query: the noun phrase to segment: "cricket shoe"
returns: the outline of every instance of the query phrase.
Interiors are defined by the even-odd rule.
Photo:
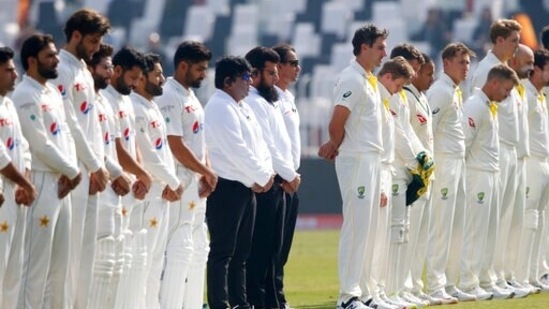
[[[418,306],[418,308],[421,308],[429,306],[429,302],[422,300],[416,297],[411,293],[406,291],[403,291],[399,293],[400,298],[401,298],[407,302],[414,304]]]
[[[545,285],[549,286],[549,273],[545,273],[547,274],[542,275],[539,280],[539,282],[540,282]]]
[[[389,297],[390,302],[389,303],[396,306],[401,309],[418,309],[418,307],[416,304],[412,303],[409,302],[401,298],[398,294],[395,294]]]
[[[413,295],[419,299],[428,302],[430,307],[431,306],[442,305],[443,303],[442,299],[436,298],[431,296],[427,294],[422,291],[416,291],[418,292],[413,292]]]
[[[346,302],[342,302],[337,305],[336,309],[370,309],[373,308],[366,305],[361,301],[360,301],[358,297],[353,297]]]
[[[494,284],[492,284],[492,285],[484,287],[484,290],[489,293],[492,293],[494,299],[508,299],[513,297],[514,296],[514,292],[510,290],[501,288]]]
[[[458,303],[458,299],[450,295],[443,289],[440,289],[428,295],[430,296],[430,297],[441,300],[443,305],[452,304],[456,304]]]
[[[466,291],[464,290],[465,293],[470,294],[476,297],[476,300],[491,300],[494,296],[493,294],[486,291],[480,287],[478,286],[476,286],[471,289]]]
[[[371,298],[364,302],[366,305],[372,308],[381,309],[398,309],[398,307],[392,305],[386,302],[382,299],[379,297],[373,297],[375,298]]]
[[[522,298],[526,297],[530,294],[530,290],[523,287],[516,287],[509,285],[506,281],[502,280],[498,280],[498,282],[496,283],[498,287],[511,291],[514,293],[513,298]]]
[[[536,288],[539,288],[541,292],[548,292],[549,290],[549,286],[544,284],[537,280],[533,281],[530,281],[529,283]]]
[[[477,300],[476,296],[472,295],[473,294],[466,293],[457,288],[458,287],[452,286],[454,287],[448,287],[447,289],[447,293],[458,300],[460,302],[475,301]]]

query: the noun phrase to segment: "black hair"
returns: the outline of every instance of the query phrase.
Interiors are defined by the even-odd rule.
[[[183,41],[178,47],[173,58],[174,66],[177,70],[178,65],[183,61],[188,62],[193,64],[204,61],[210,61],[212,57],[211,51],[202,43],[194,41]]]
[[[29,68],[28,59],[31,57],[38,58],[39,52],[51,43],[54,43],[54,40],[52,36],[48,34],[34,34],[25,40],[22,45],[20,53],[21,62],[24,69],[26,72]]]
[[[280,59],[281,62],[284,63],[287,61],[287,55],[291,52],[296,52],[295,48],[288,44],[284,43],[282,44],[278,44],[272,47],[273,50],[279,55]]]
[[[145,69],[143,70],[143,74],[147,74],[152,71],[154,70],[155,64],[162,64],[161,58],[159,54],[153,53],[148,53],[143,56],[145,65]]]
[[[101,61],[102,59],[107,57],[111,57],[113,53],[113,48],[111,45],[105,44],[101,44],[99,50],[95,53],[90,61],[88,61],[88,65],[92,66],[93,67],[97,66]]]
[[[276,64],[280,62],[280,56],[273,49],[261,46],[257,46],[248,52],[245,56],[245,58],[253,68],[260,70],[264,68],[266,62],[272,62]]]
[[[98,12],[94,10],[88,8],[84,8],[77,11],[70,16],[65,25],[64,31],[67,41],[70,41],[72,35],[74,31],[79,31],[83,36],[97,33],[101,35],[105,35],[109,30],[111,26],[109,20],[104,16]]]
[[[231,79],[235,79],[235,77],[243,74],[248,72],[249,73],[251,72],[252,68],[246,59],[240,57],[230,56],[226,56],[217,61],[215,69],[215,87],[218,89],[223,89],[225,85],[225,80],[228,76]]]
[[[7,47],[0,47],[0,64],[3,64],[14,58],[14,52],[11,48],[6,46]]]
[[[387,39],[388,35],[388,31],[384,29],[378,29],[375,25],[371,24],[366,24],[366,25],[356,30],[353,37],[352,41],[353,49],[353,54],[356,56],[360,54],[362,43],[372,47],[376,40],[379,38]]]
[[[131,70],[137,66],[145,72],[146,70],[146,65],[144,60],[144,56],[139,52],[133,48],[129,47],[124,47],[118,51],[114,56],[112,60],[114,66],[120,66],[125,71]]]
[[[401,56],[407,60],[407,61],[411,61],[416,60],[421,64],[425,63],[425,61],[421,53],[414,46],[410,44],[405,43],[395,46],[392,50],[390,56],[391,59],[397,57],[397,56]]]

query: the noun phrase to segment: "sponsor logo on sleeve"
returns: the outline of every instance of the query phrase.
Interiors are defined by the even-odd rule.
[[[87,101],[85,101],[81,103],[80,107],[80,111],[84,114],[87,115],[91,107],[90,104],[87,103]]]
[[[342,95],[343,99],[347,99],[348,98],[352,95],[352,91],[348,91],[346,92]]]
[[[7,149],[12,150],[13,150],[13,149],[15,145],[14,139],[11,137],[9,137],[6,142],[6,145]]]
[[[59,84],[58,87],[58,89],[62,96],[65,97],[66,95],[66,90],[62,84]]]
[[[162,138],[157,138],[156,142],[155,143],[155,147],[158,151],[159,150],[162,148],[163,144]]]
[[[192,128],[192,132],[195,134],[196,134],[200,131],[201,127],[200,123],[197,121],[196,120],[193,124]]]
[[[56,122],[53,122],[50,126],[50,133],[55,136],[56,135],[59,133],[59,127]]]
[[[131,134],[130,128],[126,128],[123,132],[123,136],[125,141],[128,141],[130,138],[130,132]]]
[[[437,114],[440,110],[439,106],[438,108],[437,106],[432,112],[433,115]]]
[[[468,123],[471,128],[476,129],[476,126],[473,118],[469,117],[468,118]]]

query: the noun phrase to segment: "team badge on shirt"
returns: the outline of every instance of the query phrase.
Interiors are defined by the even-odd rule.
[[[481,192],[477,193],[477,203],[479,204],[483,204],[484,202],[485,193],[484,192]]]
[[[364,199],[365,197],[365,186],[360,186],[358,187],[357,188],[357,197],[360,199]]]

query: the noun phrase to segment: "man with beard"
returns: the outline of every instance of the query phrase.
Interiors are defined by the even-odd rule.
[[[163,95],[159,96],[156,100],[165,120],[169,146],[176,161],[176,174],[186,189],[177,207],[171,207],[170,213],[168,241],[166,251],[166,258],[160,296],[162,308],[199,308],[203,305],[204,281],[209,245],[205,220],[206,198],[215,188],[217,181],[217,176],[210,166],[204,137],[204,110],[191,88],[199,88],[206,75],[209,61],[213,55],[203,43],[186,41],[178,46],[174,57],[175,75],[167,79]]]
[[[215,77],[215,85],[217,89],[206,105],[205,110],[205,135],[213,170],[219,175],[216,190],[208,197],[206,215],[210,236],[210,251],[207,264],[207,282],[208,304],[211,309],[223,309],[236,307],[244,309],[251,309],[247,297],[246,284],[247,260],[250,250],[256,207],[254,192],[268,191],[273,183],[273,176],[271,157],[262,136],[261,129],[251,108],[242,100],[248,95],[251,79],[251,67],[244,58],[227,56],[216,62]]]
[[[300,118],[295,102],[295,98],[288,88],[291,84],[296,82],[301,69],[297,55],[294,47],[286,44],[281,44],[272,48],[278,54],[281,60],[277,66],[279,77],[275,85],[277,91],[279,96],[279,109],[282,114],[286,130],[290,139],[292,159],[295,172],[299,169],[301,156],[300,123]],[[275,286],[277,299],[281,308],[290,308],[284,294],[283,287],[284,266],[288,259],[293,239],[299,207],[299,198],[297,192],[284,192],[284,224],[282,234],[278,236],[282,238],[282,242],[280,254],[277,259],[275,267]]]
[[[106,188],[101,197],[101,202],[98,206],[97,236],[93,270],[90,286],[90,295],[88,299],[88,308],[112,308],[112,300],[109,305],[109,300],[116,291],[116,287],[112,287],[115,291],[109,290],[116,264],[122,257],[122,248],[116,245],[121,236],[120,214],[121,210],[120,196],[126,195],[131,190],[131,181],[118,162],[115,145],[115,138],[120,137],[120,133],[117,129],[116,122],[116,116],[110,104],[98,90],[106,88],[109,84],[113,69],[111,57],[113,50],[110,45],[101,44],[99,49],[88,63],[94,82],[94,87],[96,98],[95,105],[101,130],[105,152],[105,165],[111,178],[111,186]],[[118,269],[122,266],[119,262]]]
[[[1,253],[0,258],[0,308],[15,308],[21,281],[21,273],[23,266],[23,246],[25,227],[25,219],[27,211],[23,205],[31,205],[36,197],[36,191],[30,180],[31,159],[28,142],[24,137],[14,104],[7,96],[8,92],[13,90],[18,75],[13,61],[14,53],[9,47],[1,47],[0,52],[0,173],[1,192],[4,198],[0,203],[0,249]]]
[[[252,67],[252,86],[249,94],[244,101],[251,107],[260,125],[263,137],[269,149],[272,159],[273,168],[276,174],[272,188],[268,192],[256,193],[257,209],[250,255],[248,259],[247,286],[248,298],[250,305],[260,308],[280,308],[274,283],[274,270],[281,249],[284,226],[284,202],[283,197],[284,191],[294,193],[300,185],[300,175],[296,173],[293,163],[290,137],[286,129],[278,100],[278,93],[274,86],[278,79],[278,72],[277,65],[280,61],[280,57],[274,50],[264,47],[256,47],[248,52],[245,57]]]
[[[83,9],[76,12],[67,20],[64,30],[68,43],[60,50],[59,77],[52,82],[57,86],[63,97],[67,123],[73,137],[76,148],[76,154],[83,177],[82,183],[71,196],[72,202],[70,249],[69,274],[67,285],[69,302],[79,308],[86,308],[89,291],[89,283],[91,278],[95,246],[99,192],[104,190],[108,181],[108,173],[104,166],[104,152],[101,132],[97,116],[97,112],[94,107],[95,99],[93,80],[85,62],[90,60],[92,56],[99,48],[102,38],[110,28],[109,21],[103,16],[93,10]]]
[[[514,298],[521,298],[530,294],[532,288],[524,286],[516,280],[515,273],[518,251],[523,223],[526,185],[525,158],[529,156],[528,103],[526,99],[525,83],[534,67],[534,53],[528,46],[520,44],[513,58],[508,60],[508,64],[516,73],[521,80],[505,101],[507,105],[512,104],[516,106],[518,130],[518,141],[516,146],[517,162],[516,175],[512,175],[516,181],[514,191],[500,192],[501,204],[500,222],[496,242],[493,271],[491,275],[499,287],[511,289],[514,293]],[[500,108],[504,102],[499,104]],[[500,169],[505,168],[500,165]]]
[[[117,259],[110,290],[112,296],[108,299],[115,304],[108,307],[123,308],[137,308],[135,292],[144,285],[144,271],[146,259],[146,230],[143,225],[144,205],[142,201],[150,188],[151,182],[151,176],[144,168],[138,159],[139,157],[135,139],[135,117],[132,103],[128,95],[135,86],[142,75],[145,64],[142,55],[134,49],[125,47],[118,51],[114,56],[112,60],[114,68],[109,84],[106,89],[100,91],[111,105],[117,119],[116,126],[121,135],[115,137],[116,150],[119,163],[125,171],[136,178],[132,187],[133,194],[122,197],[121,225],[122,235],[115,244],[123,249],[122,258]]]
[[[546,228],[545,223],[546,210],[549,199],[549,167],[548,163],[549,153],[549,125],[547,99],[543,94],[543,88],[549,86],[549,52],[545,50],[539,50],[534,53],[534,69],[525,85],[528,105],[529,136],[530,146],[530,155],[526,160],[526,200],[522,233],[520,244],[519,270],[517,276],[520,281],[530,284],[543,291],[549,291],[549,286],[540,281],[540,259],[543,255],[544,245],[543,232]]]
[[[22,82],[16,88],[12,97],[16,107],[24,136],[28,140],[32,157],[31,176],[39,194],[27,213],[26,228],[24,262],[21,289],[19,295],[18,308],[72,308],[73,304],[68,302],[68,294],[64,284],[67,278],[69,265],[70,217],[71,200],[68,194],[80,183],[82,176],[78,169],[73,140],[65,119],[62,97],[57,89],[47,81],[58,77],[57,66],[59,61],[53,39],[50,35],[35,34],[24,41],[21,50],[22,65],[26,72]]]
[[[168,232],[169,208],[169,202],[174,202],[179,200],[183,191],[183,185],[175,173],[173,157],[167,144],[167,133],[164,119],[158,107],[152,99],[163,94],[162,85],[165,81],[159,56],[155,54],[146,54],[145,59],[145,69],[136,86],[135,92],[130,95],[135,112],[136,144],[142,156],[143,164],[152,176],[152,182],[151,189],[145,201],[145,211],[143,221],[147,230],[147,255],[145,273],[145,280],[140,292],[136,296],[142,300],[144,295],[147,303],[138,304],[140,308],[149,308],[153,309],[160,308],[160,282]]]

